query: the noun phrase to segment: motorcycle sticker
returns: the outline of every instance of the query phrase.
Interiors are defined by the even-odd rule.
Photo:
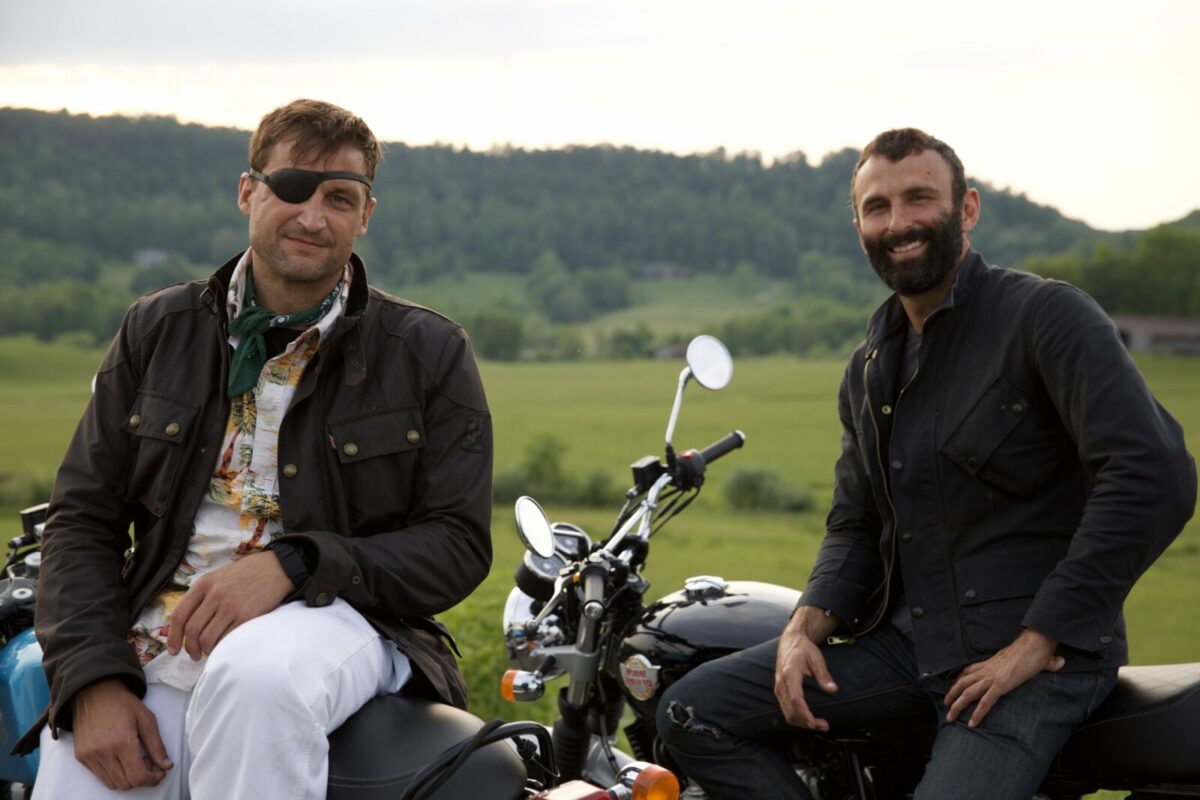
[[[622,679],[627,689],[634,698],[641,701],[646,701],[653,697],[659,683],[660,667],[653,665],[644,655],[636,654],[626,659],[620,666]]]

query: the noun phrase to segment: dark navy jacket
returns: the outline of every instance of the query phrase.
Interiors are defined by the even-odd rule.
[[[988,265],[972,251],[961,266],[950,301],[925,322],[916,373],[905,387],[898,384],[907,320],[897,297],[890,298],[871,316],[866,339],[851,356],[839,393],[839,411],[844,430],[827,530],[802,602],[830,609],[859,636],[888,618],[901,586],[911,612],[919,667],[924,675],[942,674],[992,655],[1028,627],[1059,640],[1068,671],[1114,666],[1128,661],[1122,604],[1135,581],[1176,536],[1194,511],[1196,468],[1185,447],[1181,428],[1153,397],[1106,314],[1084,292],[1064,283]]]

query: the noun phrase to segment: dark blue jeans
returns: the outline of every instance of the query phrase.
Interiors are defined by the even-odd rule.
[[[971,708],[952,723],[945,723],[947,708],[942,701],[953,677],[920,680],[912,641],[886,623],[856,642],[823,647],[827,665],[839,689],[830,695],[807,683],[805,697],[815,716],[829,720],[831,735],[850,735],[860,728],[881,725],[929,725],[935,714],[939,724],[932,753],[914,797],[920,800],[1010,800],[1030,800],[1053,759],[1072,731],[1096,709],[1116,684],[1116,670],[1038,674],[999,701],[976,729],[967,726]],[[773,692],[777,639],[703,665],[669,688],[658,706],[658,732],[687,776],[700,784],[711,798],[809,798],[808,792],[792,768],[783,743],[790,737],[809,734],[786,723]]]

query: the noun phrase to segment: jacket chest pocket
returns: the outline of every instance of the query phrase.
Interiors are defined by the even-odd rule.
[[[338,461],[343,493],[346,500],[354,535],[368,535],[376,531],[402,527],[410,508],[419,461],[426,440],[420,408],[414,406],[385,411],[334,423],[329,426],[330,442],[335,449]]]
[[[153,515],[160,518],[166,514],[184,454],[198,411],[195,407],[167,397],[142,391],[126,416],[123,429],[130,437],[129,466],[124,485],[123,498],[128,501],[140,503]]]
[[[1001,376],[984,393],[942,447],[941,453],[973,477],[979,478],[1011,495],[1026,496],[1034,492],[1058,466],[1066,454],[1069,440],[1055,420],[1047,419],[1013,386]]]

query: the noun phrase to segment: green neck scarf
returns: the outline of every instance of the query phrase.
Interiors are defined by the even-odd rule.
[[[341,289],[341,282],[318,304],[290,315],[280,315],[256,304],[252,270],[248,265],[244,275],[245,285],[242,310],[230,323],[229,330],[232,335],[239,336],[240,340],[235,350],[228,378],[227,393],[230,398],[235,398],[255,388],[260,374],[267,360],[267,351],[264,335],[270,328],[308,326],[323,318],[329,312]]]

